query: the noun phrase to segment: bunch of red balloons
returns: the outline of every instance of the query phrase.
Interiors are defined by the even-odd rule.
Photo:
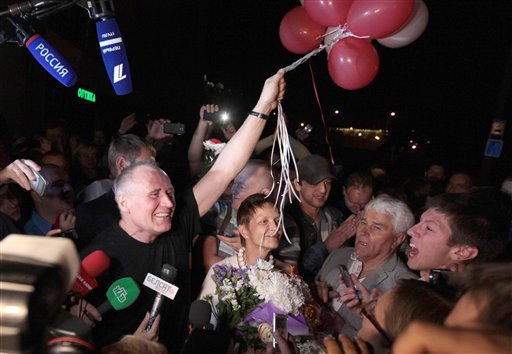
[[[391,48],[397,48],[405,46],[415,41],[425,30],[428,20],[428,10],[423,0],[305,0],[301,1],[304,5],[296,7],[288,12],[281,21],[279,32],[280,39],[285,48],[296,54],[305,54],[315,49],[323,42],[327,44],[331,42],[337,29],[343,27],[348,29],[347,34],[340,37],[341,39],[331,47],[326,47],[328,51],[328,70],[331,77],[336,84],[342,88],[352,90],[361,88],[371,83],[378,73],[380,62],[377,51],[370,41],[375,38],[381,45]]]

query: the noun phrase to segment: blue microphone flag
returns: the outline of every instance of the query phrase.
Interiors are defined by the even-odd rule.
[[[29,51],[42,67],[63,85],[67,87],[73,86],[77,81],[77,76],[70,64],[56,51],[54,47],[38,34],[34,34],[26,41],[25,45]]]
[[[132,84],[130,70],[125,47],[116,21],[114,17],[96,22],[96,27],[98,36],[98,40],[102,57],[111,82],[117,95],[124,95],[132,92]]]

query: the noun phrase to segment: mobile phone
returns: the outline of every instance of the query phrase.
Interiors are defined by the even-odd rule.
[[[287,321],[288,323],[287,315],[281,314],[273,313],[273,333],[278,332],[282,338],[286,341],[288,337],[288,330]],[[275,353],[280,353],[279,347],[274,337],[273,336],[272,343],[274,350],[275,348]]]
[[[33,172],[36,177],[36,180],[29,180],[32,190],[33,190],[39,195],[43,197],[47,189],[47,182],[43,176],[37,171],[33,168],[31,167],[32,172]]]
[[[222,112],[220,111],[212,113],[208,112],[205,111],[203,114],[204,119],[209,121],[218,122],[227,122],[229,119],[229,114],[226,112]]]
[[[356,289],[356,288],[352,280],[349,272],[345,265],[339,265],[339,270],[342,276],[344,282],[347,288],[348,287],[353,288],[355,291],[356,296],[359,301],[362,301],[362,299],[360,291]]]
[[[164,123],[164,133],[171,134],[181,135],[185,133],[185,124],[181,123]]]

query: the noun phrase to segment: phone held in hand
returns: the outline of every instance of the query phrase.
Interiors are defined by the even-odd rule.
[[[169,134],[181,135],[185,134],[185,124],[181,123],[164,123],[164,133]]]
[[[346,287],[349,288],[353,288],[355,292],[356,296],[359,301],[362,301],[361,293],[360,292],[355,286],[353,282],[349,272],[345,265],[340,265],[339,268],[340,274],[341,274]]]
[[[283,338],[287,342],[288,336],[287,315],[281,314],[273,313],[273,323],[272,328],[274,333],[278,332],[282,339]],[[274,337],[273,336],[272,343],[274,350],[275,348],[275,353],[280,353],[279,347]]]
[[[29,180],[32,190],[34,190],[38,195],[42,196],[46,193],[47,187],[47,182],[43,176],[37,171],[33,168],[31,167],[32,173],[36,176],[36,180]]]
[[[207,121],[226,123],[229,119],[229,114],[226,112],[222,112],[220,111],[211,113],[205,111],[203,114],[204,121],[205,120],[209,120]]]

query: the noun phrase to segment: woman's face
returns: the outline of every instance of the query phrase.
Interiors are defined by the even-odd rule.
[[[280,214],[277,208],[276,209],[272,203],[267,203],[260,208],[256,208],[255,212],[247,225],[239,225],[239,231],[242,237],[244,237],[246,245],[246,249],[259,252],[261,246],[261,252],[267,253],[279,246],[279,240],[282,232],[281,227],[278,228]]]
[[[14,195],[9,193],[0,198],[0,212],[2,212],[7,215],[14,221],[19,221],[21,217],[21,213],[19,205],[19,199]]]

